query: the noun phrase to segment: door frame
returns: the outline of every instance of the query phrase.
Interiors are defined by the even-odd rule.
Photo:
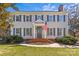
[[[36,38],[44,38],[43,37],[43,31],[42,26],[36,26],[35,31],[36,31],[35,36],[36,34]],[[37,31],[41,30],[41,33]],[[39,35],[41,34],[41,36],[39,37],[37,36]],[[37,28],[38,28],[38,29],[37,30]]]

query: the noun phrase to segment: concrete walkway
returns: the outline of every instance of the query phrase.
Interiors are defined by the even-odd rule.
[[[79,46],[68,45],[64,45],[56,43],[51,44],[41,45],[29,44],[19,44],[25,46],[38,47],[54,47],[67,48],[79,48]]]

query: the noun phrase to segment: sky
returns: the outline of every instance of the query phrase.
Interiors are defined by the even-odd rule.
[[[65,10],[67,8],[69,8],[75,4],[73,3],[16,3],[16,5],[19,9],[21,11],[58,11],[59,4],[60,5],[64,5]],[[11,8],[7,8],[7,10],[11,12],[15,12],[16,11]]]

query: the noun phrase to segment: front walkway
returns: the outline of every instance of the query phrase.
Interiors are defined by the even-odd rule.
[[[67,48],[79,48],[79,46],[68,45],[64,45],[56,43],[51,44],[41,45],[29,44],[19,44],[25,46],[38,47],[54,47]]]

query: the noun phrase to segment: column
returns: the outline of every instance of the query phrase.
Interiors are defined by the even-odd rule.
[[[33,38],[35,38],[35,24],[33,27]]]
[[[21,28],[21,34],[23,38],[24,36],[24,28]]]
[[[46,38],[47,34],[46,30],[44,30],[44,38]]]

